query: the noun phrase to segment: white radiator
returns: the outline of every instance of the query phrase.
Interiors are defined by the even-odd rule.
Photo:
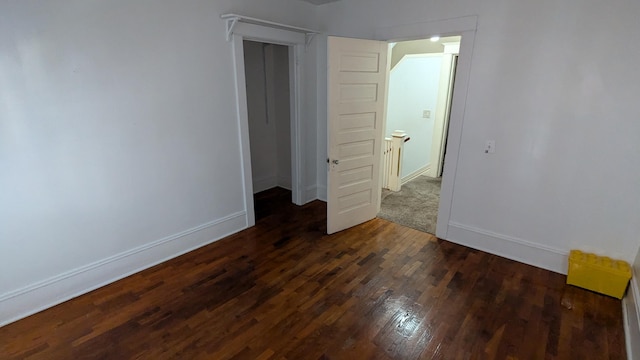
[[[389,181],[392,175],[392,171],[393,143],[392,138],[384,138],[383,159],[383,174],[382,187],[389,189]]]

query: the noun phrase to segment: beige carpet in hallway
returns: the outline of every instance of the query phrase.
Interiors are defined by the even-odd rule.
[[[435,234],[436,225],[441,183],[441,178],[433,178],[422,175],[403,185],[400,192],[394,192],[387,189],[382,189],[382,199],[381,210],[377,217],[399,224],[428,233]]]

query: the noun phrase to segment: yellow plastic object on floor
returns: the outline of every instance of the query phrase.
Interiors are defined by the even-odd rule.
[[[567,284],[573,285],[614,297],[620,299],[623,297],[632,273],[630,265],[626,262],[576,250],[571,250],[569,257],[569,264],[567,280]]]

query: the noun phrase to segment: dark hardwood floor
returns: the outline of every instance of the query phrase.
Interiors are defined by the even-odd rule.
[[[331,236],[325,235],[325,204],[317,201],[299,208],[289,203],[290,193],[279,188],[258,195],[256,204],[257,226],[12,324],[0,328],[0,359],[229,359],[549,359],[624,359],[625,355],[620,301],[566,285],[564,276],[440,240],[428,234],[378,219]]]

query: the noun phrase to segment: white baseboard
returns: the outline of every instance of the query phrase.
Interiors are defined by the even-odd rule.
[[[12,291],[0,295],[0,327],[101,287],[108,284],[218,240],[243,229],[247,227],[247,220],[246,211],[241,211],[179,233],[66,272]]]
[[[253,188],[254,194],[263,191],[273,188],[278,186],[278,179],[276,175],[267,175],[269,176],[255,177],[253,180]]]
[[[627,354],[627,359],[631,360],[636,359],[640,359],[640,289],[638,283],[640,280],[636,278],[635,273],[632,278],[626,296],[622,299],[623,322],[625,334],[625,339]]]
[[[315,185],[311,185],[306,188],[304,194],[304,202],[305,204],[318,199],[318,187]]]
[[[568,258],[568,251],[558,249],[509,236],[453,222],[450,221],[446,240],[490,253],[520,262],[552,271],[563,274],[567,274]]]
[[[401,178],[401,184],[403,185],[426,173],[426,172],[430,170],[431,166],[430,164],[425,165],[427,166],[422,167],[411,173]]]
[[[322,201],[327,202],[327,187],[322,185],[318,185],[317,188],[317,199]]]
[[[277,184],[277,186],[291,191],[292,189],[291,178],[289,177],[278,177]]]

